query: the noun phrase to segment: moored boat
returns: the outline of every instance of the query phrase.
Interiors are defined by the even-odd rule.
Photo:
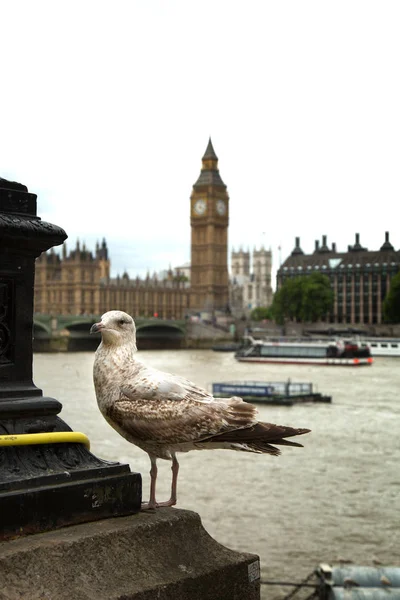
[[[370,337],[368,338],[360,338],[358,341],[361,347],[367,346],[370,347],[372,355],[375,356],[396,356],[400,357],[400,338],[378,338]]]
[[[373,361],[369,345],[362,346],[354,340],[346,342],[339,340],[330,341],[310,340],[267,340],[255,339],[250,336],[244,336],[240,349],[235,354],[235,358],[241,362],[296,364],[303,364],[341,366],[354,366],[371,365]]]
[[[312,383],[298,383],[289,381],[283,382],[238,381],[232,381],[213,383],[212,388],[213,395],[217,397],[227,397],[238,396],[247,402],[277,405],[291,405],[302,402],[331,402],[331,397],[314,391]]]

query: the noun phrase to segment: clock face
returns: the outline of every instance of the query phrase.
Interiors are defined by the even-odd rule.
[[[220,199],[216,201],[216,209],[219,215],[223,216],[226,212],[226,205],[224,201]]]
[[[200,199],[196,201],[194,205],[194,209],[195,213],[199,215],[203,215],[205,212],[207,207],[206,200],[202,199]]]

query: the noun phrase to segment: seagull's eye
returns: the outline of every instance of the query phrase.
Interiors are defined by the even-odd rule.
[[[118,322],[118,324],[122,326],[123,325],[127,322],[123,319],[120,319]]]

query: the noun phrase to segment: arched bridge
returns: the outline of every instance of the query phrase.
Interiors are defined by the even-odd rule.
[[[97,347],[99,340],[99,335],[90,335],[90,327],[101,319],[101,315],[52,315],[34,314],[34,345],[38,349],[45,349],[46,341],[53,340],[53,347],[56,339],[60,350],[87,350],[91,350]],[[154,348],[163,348],[180,347],[186,335],[186,320],[166,320],[155,318],[139,318],[135,319],[139,349]]]

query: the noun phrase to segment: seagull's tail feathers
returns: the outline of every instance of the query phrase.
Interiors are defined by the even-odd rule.
[[[281,445],[300,447],[303,445],[285,438],[305,434],[311,430],[303,428],[295,428],[260,422],[248,427],[233,430],[219,434],[213,436],[204,441],[208,443],[223,443],[225,447],[230,447],[231,449],[258,453],[266,453],[276,455],[281,454],[280,449],[274,446]]]
[[[215,399],[218,403],[224,407],[223,416],[229,426],[236,427],[246,427],[252,424],[256,421],[257,408],[253,405],[244,401],[239,397],[234,397],[228,398],[219,398]]]

